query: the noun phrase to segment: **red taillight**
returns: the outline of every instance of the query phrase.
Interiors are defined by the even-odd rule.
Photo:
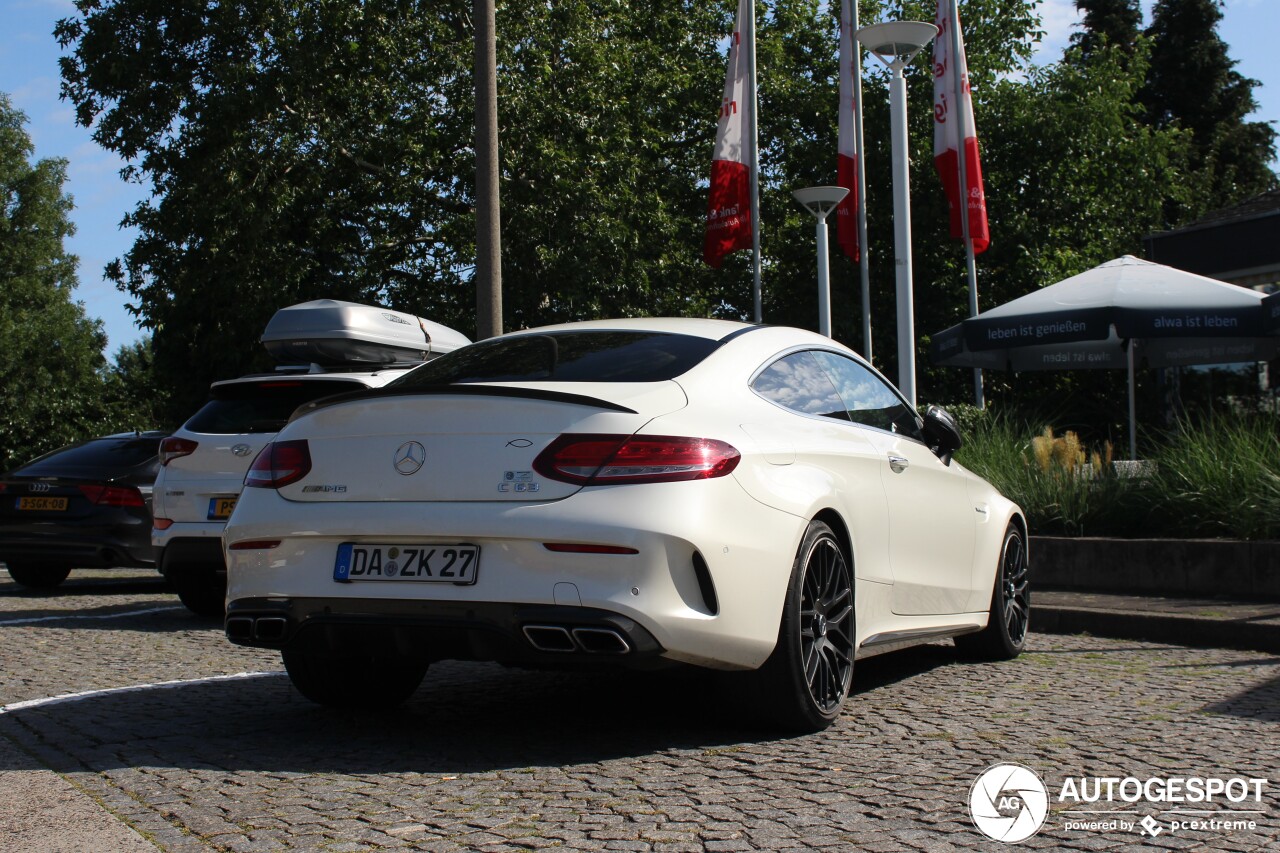
[[[733,471],[740,458],[739,452],[729,444],[713,439],[670,436],[565,434],[558,437],[539,454],[533,466],[539,473],[551,479],[578,484],[603,485],[629,483],[653,483],[708,479],[724,476]]]
[[[145,505],[143,497],[137,488],[107,485],[82,485],[78,488],[94,505],[125,507],[141,507]]]
[[[553,552],[562,553],[605,554],[614,555],[635,555],[639,553],[637,549],[620,546],[568,543],[543,543],[546,549]]]
[[[171,519],[159,517],[155,517],[153,520],[153,527],[158,530],[167,530],[175,522]]]
[[[244,483],[245,487],[279,488],[298,481],[307,475],[311,469],[311,461],[307,440],[274,441],[265,447],[254,460],[246,476]]]
[[[162,466],[166,465],[173,460],[191,454],[196,450],[198,443],[189,439],[174,437],[168,437],[161,441],[159,449],[159,458]]]

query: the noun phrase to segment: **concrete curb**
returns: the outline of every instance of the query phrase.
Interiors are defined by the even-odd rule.
[[[1055,634],[1088,634],[1101,637],[1147,641],[1202,648],[1226,648],[1280,654],[1280,624],[1225,618],[1214,618],[1158,613],[1095,609],[1057,604],[1036,604],[1033,594],[1031,629],[1037,632]]]

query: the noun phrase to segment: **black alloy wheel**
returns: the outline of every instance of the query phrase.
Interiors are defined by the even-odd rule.
[[[1016,524],[1011,523],[1005,532],[993,588],[987,627],[980,632],[956,637],[955,644],[961,652],[973,657],[990,660],[1002,660],[1016,658],[1023,651],[1029,626],[1030,610],[1030,591],[1028,558],[1024,534]]]
[[[777,648],[758,673],[760,699],[769,707],[771,721],[789,730],[815,732],[830,726],[838,716],[851,688],[856,648],[855,637],[854,591],[852,574],[841,543],[829,526],[816,520],[810,524],[796,557],[784,607]]]

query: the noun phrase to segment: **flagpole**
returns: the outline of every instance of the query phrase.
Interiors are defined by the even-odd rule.
[[[750,210],[752,229],[753,267],[753,293],[754,323],[763,323],[762,312],[761,261],[760,242],[758,128],[757,124],[758,102],[758,90],[756,72],[755,29],[755,8],[752,0],[746,24],[746,38],[748,42],[748,73],[750,89],[750,109],[748,134],[750,142],[750,160],[749,164],[750,186]]]
[[[864,354],[866,361],[872,363],[872,340],[869,272],[869,247],[867,241],[865,162],[865,149],[862,112],[861,53],[862,43],[852,36],[860,28],[858,0],[851,0],[851,43],[853,47],[854,104],[855,108],[854,120],[857,179],[857,217]]]
[[[957,144],[960,216],[963,242],[965,248],[968,283],[970,317],[975,317],[979,313],[978,306],[976,263],[970,232],[968,209],[968,181],[966,157],[967,120],[965,82],[968,76],[967,62],[960,66],[961,47],[958,11],[958,0],[950,0],[950,30],[951,56],[954,72],[958,140]],[[975,405],[980,409],[985,408],[982,368],[973,368]]]

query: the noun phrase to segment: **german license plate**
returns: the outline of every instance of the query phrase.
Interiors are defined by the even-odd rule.
[[[65,511],[68,507],[68,498],[64,497],[19,497],[17,503],[17,509],[23,511]]]
[[[479,546],[467,544],[429,544],[407,545],[342,543],[338,548],[333,578],[340,582],[363,581],[408,581],[465,584],[475,584],[480,552]]]
[[[228,519],[234,508],[238,500],[238,496],[231,497],[217,497],[210,499],[207,518],[210,520],[224,520]]]

